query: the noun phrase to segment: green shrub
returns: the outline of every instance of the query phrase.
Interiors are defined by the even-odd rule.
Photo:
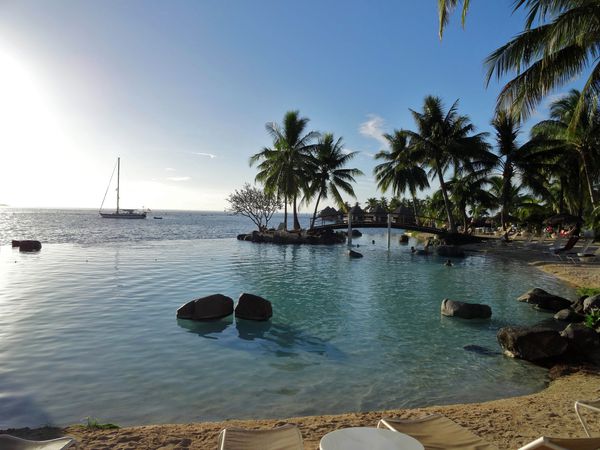
[[[599,294],[600,294],[600,288],[581,287],[576,290],[576,292],[579,297],[584,296],[593,296]]]
[[[595,329],[599,326],[600,326],[600,309],[596,308],[593,308],[585,317],[585,325],[590,328]]]
[[[118,425],[110,423],[100,423],[98,419],[90,417],[86,417],[86,422],[87,423],[82,426],[89,429],[117,429],[121,428]]]

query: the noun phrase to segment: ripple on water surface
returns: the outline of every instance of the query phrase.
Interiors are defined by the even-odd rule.
[[[228,418],[289,416],[476,401],[531,392],[542,387],[546,375],[542,369],[500,356],[495,337],[498,328],[506,324],[532,323],[548,316],[514,300],[517,296],[534,285],[567,295],[572,293],[555,280],[525,266],[480,256],[469,257],[448,268],[437,257],[418,257],[396,244],[388,254],[383,234],[366,235],[362,242],[376,241],[378,245],[361,245],[362,260],[348,260],[344,247],[313,247],[256,245],[231,239],[115,243],[101,246],[61,244],[45,245],[39,254],[22,254],[7,247],[0,248],[0,385],[3,407],[0,411],[0,428],[47,424],[70,424],[89,416],[124,424],[213,420]],[[236,298],[243,291],[260,294],[273,302],[274,316],[270,322],[258,323],[229,318],[203,323],[175,319],[175,309],[190,299],[217,292]],[[443,297],[491,304],[494,315],[492,321],[470,322],[440,317],[439,307]],[[489,348],[488,354],[464,350],[467,345]]]

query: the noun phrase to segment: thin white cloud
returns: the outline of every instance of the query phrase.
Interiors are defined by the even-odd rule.
[[[193,154],[199,156],[208,157],[211,159],[213,159],[217,157],[217,155],[209,153],[199,152],[190,152]]]
[[[362,135],[376,140],[383,144],[387,144],[386,140],[383,136],[384,133],[383,128],[385,124],[385,120],[381,117],[374,114],[368,114],[368,120],[360,124],[359,131]]]
[[[371,158],[374,158],[375,156],[375,154],[370,152],[363,152],[362,154]]]
[[[168,167],[164,169],[166,170],[164,171],[174,172],[177,170],[174,168]]]
[[[167,177],[166,180],[171,181],[177,182],[188,181],[192,178],[188,176],[182,176],[180,177]]]

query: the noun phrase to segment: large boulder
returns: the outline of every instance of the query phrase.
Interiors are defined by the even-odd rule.
[[[572,304],[570,300],[551,294],[540,288],[535,288],[519,297],[517,300],[526,303],[532,304],[537,308],[551,311],[555,313],[563,309],[570,308]]]
[[[267,320],[272,317],[272,309],[271,302],[259,296],[246,293],[242,293],[238,299],[238,303],[235,309],[235,316],[242,319],[262,321]]]
[[[572,323],[577,322],[581,322],[584,320],[584,316],[576,312],[572,309],[564,309],[559,311],[554,315],[554,319],[557,320]]]
[[[459,246],[453,245],[440,245],[436,247],[437,255],[445,257],[465,257],[465,253],[463,249]]]
[[[181,306],[177,311],[177,318],[181,319],[202,320],[212,320],[228,316],[233,313],[233,299],[230,298],[221,294],[216,294],[204,297],[193,300]]]
[[[599,340],[598,333],[594,330],[581,323],[571,323],[560,333],[563,338],[567,339],[575,345],[577,349],[585,353],[589,349],[596,347],[600,344]]]
[[[568,341],[560,335],[558,331],[549,328],[535,327],[504,327],[499,330],[497,334],[497,339],[504,353],[508,356],[534,362],[542,362],[557,358],[564,354],[568,347]]]
[[[600,309],[600,294],[589,297],[587,297],[583,302],[583,312],[586,314],[590,312],[591,310],[596,309]]]
[[[492,313],[490,306],[482,304],[471,303],[451,300],[446,298],[442,301],[441,310],[442,315],[447,316],[453,316],[468,319],[486,319],[491,317]]]

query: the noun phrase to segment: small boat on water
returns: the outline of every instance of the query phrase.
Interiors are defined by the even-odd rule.
[[[100,208],[99,213],[102,218],[123,219],[145,219],[147,215],[147,211],[138,211],[134,209],[122,209],[119,204],[120,198],[120,156],[117,160],[117,187],[116,192],[117,196],[116,211],[112,213],[102,212],[102,208],[107,194],[110,187],[110,181],[112,181],[112,174],[102,204]],[[114,176],[114,169],[113,174]]]
[[[160,216],[155,216],[152,218],[156,219],[160,219],[160,220],[164,219]]]

